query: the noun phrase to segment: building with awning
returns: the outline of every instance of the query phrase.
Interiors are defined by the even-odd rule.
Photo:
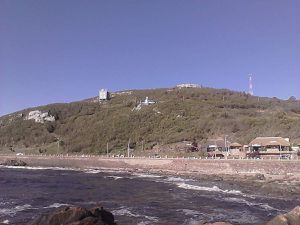
[[[252,153],[254,152],[259,154],[260,155],[275,155],[290,154],[292,153],[291,149],[291,145],[288,138],[276,137],[257,137],[248,144],[249,148]]]

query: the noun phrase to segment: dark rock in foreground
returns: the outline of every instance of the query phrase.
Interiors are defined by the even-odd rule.
[[[9,166],[27,166],[27,163],[21,160],[18,160],[10,159],[8,160],[7,160],[3,163],[0,165]]]
[[[269,222],[268,221],[267,225],[300,225],[300,206],[297,206],[291,211],[285,214],[282,214],[277,216]]]
[[[58,209],[54,212],[44,215],[43,215],[29,225],[117,225],[114,221],[114,216],[109,212],[105,210],[101,207],[101,208],[86,209],[81,207],[66,207]]]

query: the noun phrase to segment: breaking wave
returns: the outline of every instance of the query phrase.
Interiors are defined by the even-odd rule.
[[[180,211],[184,213],[184,214],[190,216],[201,215],[204,213],[201,213],[195,210],[187,209],[180,209],[182,210],[178,210],[176,211]]]
[[[58,208],[64,206],[69,206],[69,204],[59,203],[54,203],[48,206],[42,208]]]
[[[42,167],[36,166],[38,167],[26,166],[5,166],[1,165],[0,168],[18,169],[37,170],[55,170],[72,171],[80,171],[80,169],[73,168],[67,167]]]
[[[227,197],[222,199],[228,202],[232,202],[237,203],[244,204],[248,206],[256,206],[261,208],[267,211],[273,210],[274,211],[282,211],[282,210],[275,208],[271,206],[266,203],[254,203],[250,202],[245,199],[241,198]]]
[[[192,190],[204,191],[215,192],[219,192],[233,194],[238,194],[236,195],[242,194],[242,192],[238,190],[225,190],[218,188],[220,187],[215,186],[211,187],[199,186],[183,183],[177,183],[176,185],[180,188]]]
[[[124,177],[116,176],[105,176],[104,178],[114,179],[115,180],[121,179]]]
[[[170,182],[180,182],[193,181],[192,179],[186,179],[179,177],[168,177],[164,180]]]
[[[0,209],[0,215],[9,216],[14,216],[16,213],[24,211],[30,209],[32,209],[32,206],[28,204],[24,204],[26,205],[21,205],[10,208],[6,208]]]
[[[95,169],[87,169],[83,172],[89,174],[97,174],[101,172],[102,172],[102,171]]]
[[[144,215],[142,215],[132,212],[129,208],[121,207],[121,208],[114,210],[111,212],[115,215],[124,216],[135,217],[144,218],[150,221],[154,222],[158,222],[158,218],[156,217]],[[145,221],[143,221],[144,225],[146,223],[147,225],[147,222]]]
[[[149,174],[137,173],[133,173],[132,175],[137,177],[140,178],[160,178],[163,177],[159,175]]]

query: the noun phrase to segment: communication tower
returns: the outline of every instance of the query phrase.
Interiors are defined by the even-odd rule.
[[[252,97],[254,93],[253,92],[253,87],[252,78],[252,74],[249,74],[249,92],[248,92]]]

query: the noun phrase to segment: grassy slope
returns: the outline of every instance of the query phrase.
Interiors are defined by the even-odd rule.
[[[145,142],[145,148],[150,148],[155,142],[164,145],[185,140],[197,139],[199,143],[203,142],[208,138],[221,136],[227,134],[230,140],[246,144],[256,136],[282,136],[296,139],[300,137],[300,101],[285,101],[274,98],[263,98],[253,97],[243,93],[217,89],[205,88],[194,88],[192,89],[165,89],[139,90],[133,91],[131,95],[117,95],[105,104],[96,103],[89,100],[64,104],[54,104],[28,109],[0,118],[0,146],[2,150],[13,144],[14,148],[29,147],[45,149],[56,151],[56,138],[58,137],[62,140],[60,150],[71,152],[82,152],[101,153],[106,152],[106,143],[109,142],[109,149],[122,153],[126,147],[129,138],[137,144],[136,148],[141,149],[141,143]],[[54,123],[39,124],[32,121],[26,121],[22,118],[17,118],[18,113],[26,114],[33,109],[48,111],[59,119]],[[157,104],[143,107],[140,111],[132,111],[133,106],[147,96],[157,101]]]

